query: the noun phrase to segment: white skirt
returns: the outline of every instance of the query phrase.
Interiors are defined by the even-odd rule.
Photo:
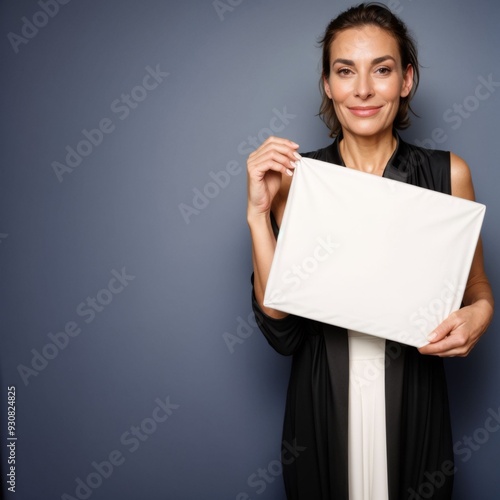
[[[348,330],[349,352],[348,462],[349,478],[349,500],[388,500],[388,492],[385,405],[385,339],[367,335],[354,331]]]

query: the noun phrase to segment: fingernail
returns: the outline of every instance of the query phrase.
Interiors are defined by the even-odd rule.
[[[293,173],[290,169],[286,169],[286,173],[290,176],[294,175],[293,174]]]
[[[299,147],[300,146],[296,143],[292,141],[290,141],[295,147]]]
[[[427,336],[427,340],[430,341],[434,340],[436,338],[437,334],[436,332],[432,332]]]
[[[294,154],[295,158],[299,159],[298,160],[302,159],[301,155],[297,152],[292,153]]]

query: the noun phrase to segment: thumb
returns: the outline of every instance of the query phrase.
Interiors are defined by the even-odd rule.
[[[444,320],[427,336],[427,340],[431,343],[437,342],[443,339],[459,326],[458,317],[454,314],[456,313],[452,313]]]

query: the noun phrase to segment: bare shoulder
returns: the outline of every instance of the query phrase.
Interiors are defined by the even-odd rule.
[[[450,153],[451,183],[452,195],[471,200],[475,199],[473,184],[470,169],[467,163],[459,156],[453,153]]]

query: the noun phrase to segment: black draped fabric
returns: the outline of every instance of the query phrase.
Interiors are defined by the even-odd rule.
[[[258,325],[272,347],[281,354],[293,356],[284,420],[283,440],[289,443],[296,443],[301,451],[294,460],[283,460],[283,475],[288,500],[348,500],[348,407],[349,359],[347,331],[342,328],[291,315],[281,319],[270,318],[261,309],[253,296],[253,307]],[[386,340],[385,380],[388,478],[390,500],[450,499],[453,485],[453,450],[445,374],[442,358],[421,355],[416,348]],[[450,165],[450,152],[428,150],[408,144],[398,137],[398,146],[383,172],[385,177],[441,192],[451,194]],[[338,148],[338,140],[329,146],[303,156],[343,165]]]

